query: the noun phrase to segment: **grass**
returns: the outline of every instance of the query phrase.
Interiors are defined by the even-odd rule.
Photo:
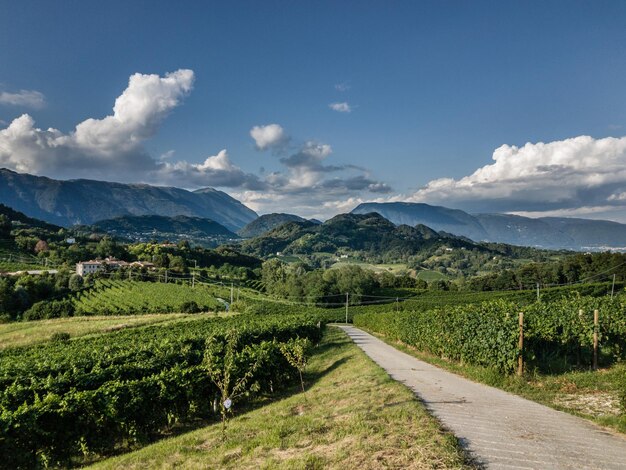
[[[39,270],[43,270],[58,269],[55,267],[45,266],[41,264],[24,263],[16,262],[0,262],[0,272],[13,272],[24,271]]]
[[[335,269],[340,268],[345,266],[356,265],[364,269],[368,269],[377,273],[388,272],[397,275],[411,272],[410,271],[405,263],[400,263],[378,264],[373,264],[352,259],[348,259],[335,262],[331,267],[331,269]]]
[[[384,336],[372,331],[367,331],[385,342],[419,359],[440,367],[477,382],[499,388],[556,409],[593,421],[598,424],[626,434],[626,413],[619,405],[619,393],[626,385],[626,363],[618,363],[610,367],[596,371],[580,370],[557,374],[543,374],[536,371],[528,371],[521,377],[513,375],[506,376],[491,368],[457,363],[415,349],[403,343],[390,340]]]
[[[25,346],[48,341],[54,333],[63,332],[68,332],[72,338],[92,334],[105,333],[123,328],[143,326],[150,324],[159,323],[190,317],[197,317],[197,315],[177,314],[151,314],[132,316],[83,316],[34,321],[28,321],[0,324],[0,350],[11,347]]]
[[[92,468],[103,469],[183,468],[188,469],[213,468],[238,469],[246,468],[285,469],[339,469],[354,468],[367,469],[390,468],[416,469],[449,468],[470,468],[454,436],[443,431],[438,423],[407,388],[393,380],[373,362],[338,329],[328,328],[324,338],[311,359],[305,378],[307,394],[296,393],[299,385],[293,387],[291,394],[257,409],[236,415],[228,424],[225,441],[221,437],[220,425],[216,424],[161,441],[134,452],[99,462]]]

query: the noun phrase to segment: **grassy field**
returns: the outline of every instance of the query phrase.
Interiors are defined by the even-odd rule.
[[[620,408],[619,395],[626,385],[626,364],[618,363],[614,366],[596,371],[581,370],[558,374],[541,374],[535,371],[529,371],[523,376],[506,376],[493,369],[453,362],[416,350],[401,343],[391,341],[379,334],[370,331],[370,333],[391,345],[417,358],[448,370],[475,381],[499,388],[543,404],[593,421],[601,425],[626,434],[626,411]]]
[[[103,469],[175,468],[196,469],[205,468],[328,469],[368,469],[391,468],[415,469],[438,468],[469,468],[455,438],[442,430],[437,422],[406,387],[394,381],[368,358],[338,329],[330,328],[311,360],[305,378],[308,388],[305,394],[297,393],[297,387],[282,399],[245,413],[237,414],[229,423],[224,441],[222,437],[220,425],[216,424],[164,440],[134,452],[100,462],[93,467]]]
[[[124,328],[136,327],[150,324],[166,322],[187,317],[197,317],[197,315],[174,313],[176,314],[150,314],[134,316],[90,316],[63,318],[35,321],[0,324],[0,350],[4,348],[22,346],[48,341],[54,333],[65,332],[69,333],[71,337],[77,337],[92,334],[104,333]]]

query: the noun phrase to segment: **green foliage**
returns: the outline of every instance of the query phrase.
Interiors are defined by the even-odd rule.
[[[81,276],[77,274],[72,274],[69,279],[68,286],[71,291],[77,291],[79,290],[83,287],[84,283],[82,276]]]
[[[74,304],[69,300],[63,300],[41,301],[34,304],[34,305],[24,312],[23,319],[28,321],[33,320],[49,319],[54,318],[69,317],[74,316],[75,311]]]
[[[187,301],[180,305],[180,312],[183,313],[197,313],[201,312],[201,309],[197,302],[193,301]]]
[[[10,219],[4,214],[0,214],[0,238],[8,238],[10,234],[12,227],[12,225]]]
[[[99,280],[92,289],[81,291],[72,297],[76,310],[76,315],[111,315],[126,314],[159,313],[186,311],[181,309],[194,308],[192,301],[197,309],[188,313],[195,313],[199,311],[222,310],[221,305],[215,300],[215,290],[211,287],[199,285],[192,289],[186,284],[161,283],[136,281],[121,281]]]
[[[203,364],[212,383],[216,386],[220,393],[219,405],[222,424],[222,438],[225,439],[226,423],[228,413],[232,413],[234,401],[238,399],[243,395],[252,392],[258,391],[260,384],[256,383],[249,387],[248,383],[260,366],[267,361],[268,353],[267,346],[273,346],[266,343],[253,350],[249,347],[242,347],[238,333],[234,330],[229,330],[223,339],[212,336],[207,337],[204,355]]]
[[[593,310],[600,309],[600,322],[599,333],[601,349],[601,359],[606,363],[626,357],[626,298],[612,299],[574,296],[551,302],[542,302],[526,305],[504,300],[436,308],[430,310],[356,314],[354,318],[354,324],[375,331],[419,349],[438,356],[465,363],[492,367],[504,373],[510,373],[515,370],[518,356],[518,312],[524,312],[524,357],[528,364],[547,370],[560,370],[590,364],[593,333]]]
[[[615,274],[617,288],[622,288],[626,280],[626,254],[622,253],[606,252],[604,253],[575,254],[558,261],[538,263],[528,263],[516,269],[508,269],[501,272],[495,272],[469,280],[467,287],[473,290],[498,290],[526,288],[532,287],[538,283],[542,286],[549,284],[559,284],[574,283],[586,279],[598,279],[598,273],[604,273],[604,279]]]
[[[52,342],[66,342],[70,340],[70,333],[66,332],[56,332],[52,334],[51,338],[50,338]]]
[[[281,352],[288,362],[292,366],[298,370],[301,384],[302,391],[305,392],[303,374],[306,368],[311,352],[311,341],[307,338],[300,338],[298,337],[281,344],[280,347]]]
[[[248,390],[269,393],[295,379],[295,372],[280,353],[279,344],[295,337],[305,337],[316,343],[322,336],[314,317],[284,315],[263,317],[240,316],[229,319],[197,319],[172,324],[120,331],[90,338],[78,338],[69,342],[51,342],[36,346],[10,349],[0,352],[0,453],[7,468],[32,468],[45,465],[67,467],[73,459],[87,453],[107,454],[126,446],[149,440],[179,420],[211,416],[209,399],[220,392],[211,381],[203,364],[208,337],[214,337],[216,344],[225,344],[230,330],[236,330],[239,336],[233,351],[236,364],[260,363],[248,380]],[[234,378],[238,380],[241,369],[237,366]]]
[[[0,311],[9,316],[13,319],[17,319],[22,313],[43,300],[61,296],[67,293],[67,286],[63,284],[63,276],[58,277],[50,275],[31,276],[29,275],[20,275],[22,276],[0,277]],[[55,316],[66,316],[71,315],[71,311],[65,314],[54,306],[58,313],[50,316],[46,313],[37,313],[32,315],[44,315],[40,318],[51,318]],[[37,309],[43,306],[42,303]]]

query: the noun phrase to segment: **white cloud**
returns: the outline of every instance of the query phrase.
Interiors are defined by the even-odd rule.
[[[33,118],[27,114],[14,119],[6,129],[0,130],[0,166],[30,173],[64,177],[73,176],[121,179],[136,177],[143,172],[156,169],[156,163],[143,148],[142,143],[156,132],[160,123],[191,89],[195,74],[190,70],[179,70],[164,76],[135,74],[130,77],[128,87],[116,101],[112,114],[102,119],[88,119],[78,124],[73,132],[66,134],[52,128],[45,130],[36,127]]]
[[[351,86],[349,83],[350,82],[343,82],[335,84],[334,88],[338,91],[343,92],[350,90]]]
[[[261,151],[273,148],[281,148],[285,146],[289,139],[289,138],[283,128],[278,124],[268,124],[270,125],[258,126],[254,126],[250,131],[250,135],[255,141],[256,148]]]
[[[258,190],[264,189],[266,185],[254,175],[245,173],[242,169],[232,163],[226,150],[222,149],[217,155],[207,157],[204,162],[197,164],[180,161],[173,163],[163,162],[153,174],[153,179],[162,183],[177,184],[184,180],[187,187],[210,186],[221,186],[243,188]]]
[[[311,213],[321,217],[340,203],[363,194],[389,193],[390,189],[386,184],[372,179],[366,169],[352,165],[335,165],[326,163],[332,157],[332,148],[329,144],[306,140],[287,155],[290,139],[281,125],[273,124],[252,127],[250,134],[259,150],[269,150],[282,157],[277,160],[282,166],[281,171],[263,172],[262,177],[246,172],[234,163],[225,149],[197,163],[178,157],[173,149],[152,157],[143,144],[157,133],[162,122],[172,110],[179,106],[192,89],[195,75],[192,70],[179,70],[165,75],[134,74],[130,77],[127,87],[116,100],[111,113],[100,119],[88,119],[77,124],[72,132],[65,133],[53,128],[39,129],[30,115],[24,114],[16,118],[4,129],[0,129],[0,166],[22,172],[66,179],[79,177],[100,180],[165,184],[192,189],[209,186],[233,188],[254,208],[273,208],[306,214]]]
[[[33,90],[21,90],[15,93],[5,92],[0,92],[0,104],[25,107],[33,108],[37,109],[42,108],[45,104],[45,97],[41,92]]]
[[[533,218],[542,217],[573,217],[592,218],[599,214],[604,214],[599,218],[607,219],[606,214],[614,213],[618,209],[614,206],[583,206],[581,207],[573,208],[538,211],[519,211],[509,212],[509,214]]]
[[[337,102],[329,104],[329,108],[335,111],[342,113],[350,113],[352,110],[351,106],[346,102]]]
[[[496,211],[509,212],[518,211],[537,212],[585,207],[623,204],[621,194],[626,192],[626,137],[596,139],[586,135],[547,143],[528,143],[522,147],[503,145],[493,152],[493,162],[460,179],[443,178],[432,181],[409,197],[409,201],[443,204],[475,211]]]

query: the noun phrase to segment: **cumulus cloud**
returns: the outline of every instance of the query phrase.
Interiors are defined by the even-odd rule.
[[[351,106],[346,102],[335,102],[330,104],[329,103],[329,108],[337,112],[344,113],[350,113],[352,110]]]
[[[595,139],[586,135],[547,143],[528,143],[522,147],[503,145],[493,152],[494,163],[483,166],[470,175],[459,179],[443,178],[432,181],[409,197],[410,201],[443,204],[475,211],[487,211],[540,213],[550,211],[574,211],[580,208],[596,207],[604,211],[608,205],[623,208],[626,191],[626,137]]]
[[[126,88],[115,101],[112,112],[101,118],[91,118],[78,123],[72,131],[65,132],[52,128],[40,129],[28,113],[16,118],[0,131],[0,166],[22,172],[66,179],[79,177],[100,180],[165,184],[192,189],[209,186],[232,188],[254,207],[273,207],[283,203],[282,209],[321,216],[320,211],[329,211],[340,202],[366,194],[385,194],[392,190],[388,185],[373,178],[366,169],[353,165],[327,163],[333,152],[330,144],[314,141],[305,141],[298,145],[292,145],[290,138],[281,125],[273,124],[252,127],[250,134],[259,150],[270,150],[277,158],[273,163],[280,165],[278,170],[262,172],[261,176],[246,172],[232,161],[226,148],[198,163],[179,157],[173,149],[153,156],[146,149],[145,142],[157,133],[163,120],[177,107],[192,90],[195,78],[193,71],[181,69],[163,76],[137,73],[130,77]]]
[[[37,109],[42,108],[45,104],[45,97],[41,92],[33,90],[21,90],[15,93],[5,92],[0,92],[0,104],[33,108]]]
[[[177,184],[184,180],[188,186],[196,187],[201,186],[218,186],[244,188],[254,190],[260,190],[265,189],[267,185],[259,180],[256,176],[245,172],[240,168],[232,163],[226,150],[222,149],[217,155],[207,157],[204,162],[197,164],[180,161],[174,163],[164,162],[153,172],[152,179],[162,183]]]
[[[278,124],[268,124],[270,125],[258,126],[254,126],[250,132],[250,136],[254,139],[256,148],[261,151],[269,149],[276,149],[284,147],[288,143],[289,138],[284,129]]]
[[[148,154],[141,144],[148,138],[154,135],[162,121],[172,109],[176,107],[193,86],[194,74],[192,70],[179,70],[161,77],[154,75],[135,74],[130,77],[128,87],[116,100],[112,114],[101,119],[88,119],[78,124],[73,132],[66,134],[52,128],[45,130],[36,127],[32,116],[25,114],[13,120],[6,129],[0,130],[0,165],[23,172],[53,176],[80,176],[103,177],[114,175],[120,179],[129,170],[135,178],[138,172],[154,170],[157,164]]]
[[[334,88],[338,91],[343,92],[348,91],[351,87],[352,86],[348,83],[350,82],[343,82],[335,84]]]

